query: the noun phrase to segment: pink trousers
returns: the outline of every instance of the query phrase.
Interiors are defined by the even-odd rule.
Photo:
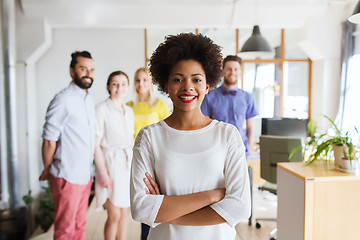
[[[84,185],[74,184],[71,183],[62,178],[57,178],[51,175],[50,180],[50,186],[54,203],[55,213],[55,217],[54,228],[55,226],[54,239],[57,240],[85,240],[85,233],[86,217],[88,206],[88,202],[91,188],[92,180],[90,179],[88,183]]]

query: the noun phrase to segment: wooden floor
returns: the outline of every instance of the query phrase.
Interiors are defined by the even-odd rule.
[[[269,233],[276,225],[276,223],[267,221],[261,222],[262,225],[260,229],[256,229],[255,224],[255,218],[275,218],[276,216],[277,200],[275,195],[265,191],[259,191],[255,185],[253,191],[253,222],[252,226],[248,226],[248,221],[241,222],[236,226],[237,234],[236,240],[269,240]],[[94,201],[93,201],[88,210],[86,230],[86,240],[98,240],[103,239],[103,230],[107,215],[105,211],[101,211],[95,210]],[[130,216],[130,209],[128,215],[128,225],[127,240],[140,240],[140,223],[134,221]],[[32,240],[51,240],[53,235],[53,231],[51,228],[47,233],[41,234],[30,239]]]
[[[259,171],[258,162],[255,161],[248,164],[254,168],[254,176],[253,197],[253,213],[252,224],[250,227],[247,220],[241,222],[236,226],[237,234],[236,240],[269,240],[269,232],[276,226],[276,222],[266,221],[259,222],[262,224],[261,229],[256,229],[255,224],[255,218],[276,218],[277,204],[277,196],[266,191],[262,191],[258,190],[258,185],[264,182],[259,176]],[[95,209],[95,201],[93,200],[90,206],[87,214],[86,237],[87,240],[98,240],[103,239],[103,229],[107,216],[106,211],[99,211]],[[128,212],[128,225],[127,240],[140,240],[140,223],[134,221],[131,217],[130,210]],[[29,239],[33,240],[51,240],[53,235],[53,230],[51,229],[46,233],[37,236]]]
[[[256,218],[276,218],[277,204],[277,196],[269,192],[265,191],[258,190],[258,186],[256,184],[253,188],[253,212],[252,225],[250,226],[248,225],[248,221],[240,222],[236,227],[237,232],[237,236],[236,240],[268,240],[270,239],[269,235],[270,231],[276,227],[276,221],[259,221],[262,227],[258,230],[255,226]]]

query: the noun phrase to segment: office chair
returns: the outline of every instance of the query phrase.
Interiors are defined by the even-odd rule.
[[[262,190],[266,190],[276,194],[277,185],[276,184],[277,178],[276,174],[277,162],[298,162],[302,161],[302,151],[297,151],[290,160],[289,156],[293,150],[293,149],[301,147],[301,138],[281,136],[261,135],[260,138],[260,157],[261,177],[267,181],[263,186],[259,187]],[[261,225],[258,221],[276,221],[276,218],[256,218],[256,228],[260,229]],[[272,236],[278,231],[275,227],[270,233],[270,240],[276,239]]]

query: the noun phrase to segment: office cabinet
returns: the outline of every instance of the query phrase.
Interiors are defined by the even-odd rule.
[[[319,240],[360,239],[360,177],[359,171],[352,173],[347,173],[341,172],[331,163],[314,163],[308,166],[298,162],[293,163],[278,163],[277,168],[277,176],[278,214],[277,218],[278,234],[278,240]]]

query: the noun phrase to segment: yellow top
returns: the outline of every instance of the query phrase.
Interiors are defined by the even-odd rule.
[[[159,122],[159,121],[164,119],[169,116],[169,108],[167,104],[164,100],[159,99],[158,98],[156,102],[151,108],[148,102],[138,102],[136,106],[134,108],[132,100],[128,102],[125,104],[133,108],[135,119],[135,137],[136,137],[139,131],[144,127],[151,124]]]

